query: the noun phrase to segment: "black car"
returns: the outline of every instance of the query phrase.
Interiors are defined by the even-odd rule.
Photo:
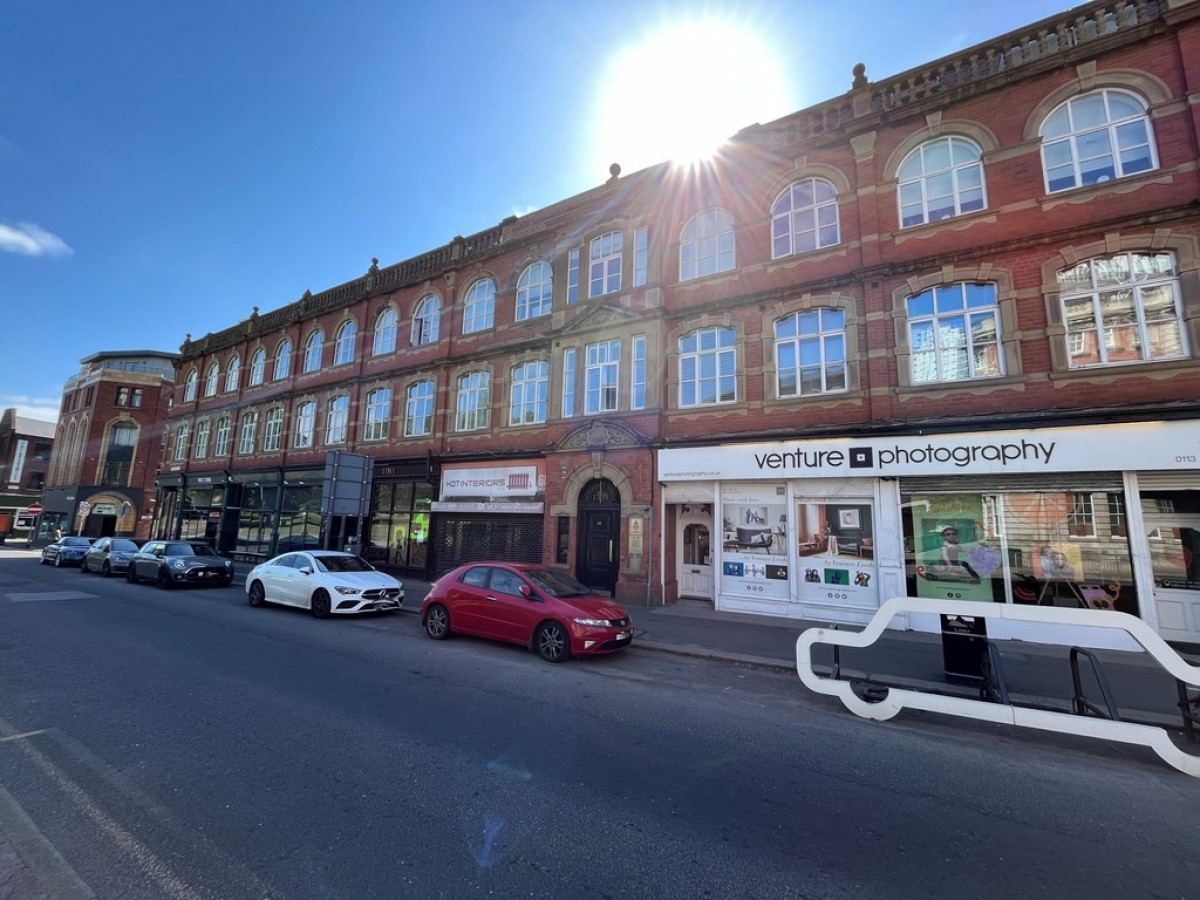
[[[81,562],[81,572],[99,572],[106,577],[114,573],[127,572],[133,554],[138,551],[138,544],[131,539],[105,537],[98,540],[88,549]]]
[[[61,567],[67,565],[81,565],[84,556],[92,543],[92,538],[69,536],[60,539],[46,546],[41,553],[41,561],[43,565],[52,564],[56,567]]]
[[[212,584],[225,587],[232,582],[234,573],[233,562],[220,556],[207,544],[202,541],[172,541],[154,540],[148,542],[132,556],[127,573],[127,580],[131,583],[136,583],[144,579],[154,581],[163,588],[189,584]]]

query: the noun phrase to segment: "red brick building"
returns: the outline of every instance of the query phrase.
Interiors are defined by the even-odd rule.
[[[0,413],[0,540],[26,540],[35,528],[38,516],[35,504],[40,500],[51,454],[55,429],[54,423],[20,415],[14,407]]]
[[[59,527],[64,534],[80,534],[95,537],[113,535],[148,537],[155,499],[154,482],[162,456],[163,438],[178,354],[144,350],[98,352],[82,359],[80,371],[65,382],[54,449],[42,501],[44,509],[37,534],[43,541]]]
[[[435,575],[464,558],[496,555],[558,564],[631,604],[700,597],[723,609],[858,622],[893,593],[1113,607],[1142,615],[1169,638],[1200,641],[1200,424],[1197,95],[1200,78],[1200,3],[1092,3],[897,76],[873,82],[859,66],[847,94],[737,135],[710,164],[686,170],[666,164],[610,180],[592,191],[352,281],[183,345],[172,418],[161,532],[209,535],[223,551],[263,555],[279,547],[363,539],[368,556],[404,571]],[[369,497],[335,510],[330,454],[371,460]]]

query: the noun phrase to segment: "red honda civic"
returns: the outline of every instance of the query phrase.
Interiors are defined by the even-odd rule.
[[[562,572],[536,564],[492,562],[480,562],[463,565],[437,580],[422,603],[422,623],[429,637],[440,641],[454,632],[525,645],[549,662],[561,662],[573,655],[603,654],[622,650],[631,644],[634,630],[628,612],[618,604]]]

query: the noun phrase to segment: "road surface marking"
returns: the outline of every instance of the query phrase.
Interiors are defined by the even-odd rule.
[[[5,594],[12,603],[56,600],[99,599],[98,595],[77,591],[59,591],[55,592],[11,593]]]

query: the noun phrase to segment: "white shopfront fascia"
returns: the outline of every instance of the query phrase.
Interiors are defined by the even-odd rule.
[[[1127,497],[1129,538],[1142,618],[1157,629],[1153,598],[1153,578],[1145,552],[1146,534],[1137,497],[1137,472],[1154,472],[1167,479],[1176,471],[1181,481],[1193,481],[1200,466],[1200,421],[1158,421],[1089,426],[881,437],[802,440],[659,449],[658,460],[659,479],[665,490],[678,495],[687,482],[706,482],[719,498],[722,484],[730,482],[786,482],[792,499],[811,493],[875,496],[880,597],[901,596],[907,592],[902,548],[899,479],[927,476],[997,476],[997,489],[1002,489],[1005,476],[1092,472],[1122,473]],[[914,616],[895,625],[921,631],[937,631],[936,617]],[[993,635],[1036,641],[1042,638],[1060,642],[1061,635],[1050,636],[1022,627],[1018,633]],[[1110,633],[1081,636],[1080,643],[1112,647]]]

